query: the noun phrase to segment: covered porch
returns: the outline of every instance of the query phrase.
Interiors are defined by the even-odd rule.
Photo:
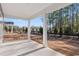
[[[27,3],[22,4],[24,3],[18,3],[20,4],[15,3],[11,4],[12,3],[8,4],[10,3],[1,3],[0,6],[0,17],[4,23],[4,17],[5,18],[14,18],[26,20],[28,21],[28,34],[27,32],[28,38],[26,40],[22,40],[11,42],[5,42],[4,44],[3,40],[4,41],[3,35],[4,37],[4,33],[3,28],[4,24],[5,23],[0,24],[1,29],[0,30],[0,48],[1,52],[0,50],[0,55],[18,55],[23,56],[21,55],[27,56],[25,55],[30,56],[36,55],[43,56],[45,55],[50,56],[63,56],[63,54],[62,54],[50,49],[48,45],[47,38],[47,24],[48,18],[47,14],[54,11],[59,9],[67,5],[68,5],[70,4],[66,4],[62,3],[64,4],[59,4],[45,3],[34,3],[36,4],[31,3],[27,4]],[[42,43],[44,44],[40,44],[36,42],[35,43],[32,39],[31,41],[31,26],[30,24],[32,23],[30,23],[33,18],[37,17],[40,16],[41,16],[43,21],[43,38]],[[11,32],[13,32],[12,30],[14,29],[12,29]]]

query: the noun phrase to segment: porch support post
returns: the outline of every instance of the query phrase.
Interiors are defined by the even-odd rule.
[[[4,36],[4,31],[3,27],[4,23],[4,15],[1,4],[0,2],[0,20],[2,21],[0,25],[0,43],[4,43],[3,42],[4,37],[3,39]]]
[[[4,37],[3,39],[4,35],[3,24],[3,18],[1,16],[0,18],[2,21],[0,25],[0,43],[3,43],[3,41]]]
[[[11,25],[11,33],[13,33],[13,25]]]
[[[48,47],[47,38],[47,15],[44,15],[43,18],[43,43],[44,47]]]
[[[28,39],[31,40],[31,31],[30,20],[28,20]]]

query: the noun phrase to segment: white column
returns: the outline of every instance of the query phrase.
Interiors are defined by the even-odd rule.
[[[30,36],[31,38],[31,31],[30,20],[28,20],[28,39],[31,40]]]
[[[48,47],[47,38],[47,17],[46,14],[43,18],[43,43],[44,47]]]
[[[13,33],[13,25],[11,25],[11,33]]]
[[[0,25],[0,43],[3,43],[3,40],[4,38],[3,39],[4,35],[3,25],[4,23],[3,24],[4,21],[4,15],[1,4],[0,5],[0,19],[2,22]]]
[[[0,43],[3,43],[3,37],[4,33],[3,28],[3,18],[1,16],[0,19],[2,22],[1,24],[0,22]]]

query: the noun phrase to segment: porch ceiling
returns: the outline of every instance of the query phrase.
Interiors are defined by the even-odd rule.
[[[44,15],[44,14],[58,9],[63,7],[67,5],[70,5],[66,3],[3,3],[1,4],[4,15],[4,17],[8,17],[17,18],[25,19],[29,19],[33,18],[37,16]]]

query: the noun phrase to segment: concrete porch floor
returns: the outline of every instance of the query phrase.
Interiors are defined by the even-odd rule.
[[[31,40],[23,40],[21,41],[13,42],[7,43],[9,42],[1,44],[0,45],[0,56],[64,56],[64,55],[55,51],[50,49],[51,48],[47,48],[43,47],[44,46],[40,44]]]

